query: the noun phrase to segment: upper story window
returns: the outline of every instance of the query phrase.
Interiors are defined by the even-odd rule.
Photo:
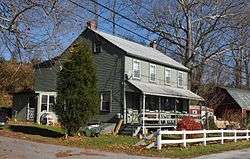
[[[171,80],[171,70],[169,68],[165,68],[165,82],[166,84],[170,84]]]
[[[149,79],[151,82],[155,82],[156,80],[156,65],[154,64],[150,64],[149,75],[150,75]]]
[[[134,58],[133,63],[133,78],[136,79],[140,79],[141,75],[141,70],[140,61],[139,60],[135,60]]]
[[[178,80],[177,78],[178,87],[183,87],[183,72],[178,71]]]
[[[100,41],[96,41],[93,45],[93,52],[96,53],[100,53],[102,51],[101,42]]]

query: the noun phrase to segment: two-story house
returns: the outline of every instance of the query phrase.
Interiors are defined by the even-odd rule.
[[[125,124],[136,124],[142,127],[143,133],[147,127],[171,127],[175,126],[177,117],[188,113],[189,100],[203,100],[203,98],[188,90],[188,75],[189,69],[157,50],[155,43],[151,43],[151,46],[146,46],[97,30],[95,23],[92,21],[87,24],[88,26],[76,40],[82,38],[86,40],[92,48],[97,69],[97,84],[101,99],[100,108],[100,114],[95,118],[103,122],[116,122],[119,117],[123,119]],[[36,117],[38,123],[42,111],[51,111],[56,98],[56,74],[61,68],[60,56],[44,62],[36,66],[35,75],[35,82],[34,91],[37,98]],[[67,50],[61,55],[68,53]]]

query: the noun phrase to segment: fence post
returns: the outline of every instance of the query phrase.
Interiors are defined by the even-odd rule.
[[[187,146],[186,143],[186,130],[184,130],[186,129],[182,130],[183,138],[183,146],[186,147]]]
[[[221,131],[221,144],[224,144],[224,133],[222,128]]]
[[[157,135],[157,149],[160,150],[161,150],[162,145],[161,142],[162,137],[161,132],[161,130],[159,128]]]
[[[234,142],[237,142],[237,130],[235,128],[234,133]]]
[[[206,145],[206,129],[203,129],[203,135],[204,143],[203,143],[205,147]]]
[[[247,128],[246,133],[246,139],[249,140],[249,130]]]

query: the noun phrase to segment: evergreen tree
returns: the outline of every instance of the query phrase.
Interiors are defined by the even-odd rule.
[[[69,49],[69,53],[65,55],[62,66],[63,66],[58,76],[57,85],[57,89],[58,93],[57,98],[57,103],[55,109],[56,113],[58,116],[59,120],[66,130],[68,135],[74,135],[78,131],[80,127],[85,125],[97,114],[98,110],[99,100],[97,92],[96,83],[96,72],[94,62],[93,55],[89,47],[85,41],[81,40]]]

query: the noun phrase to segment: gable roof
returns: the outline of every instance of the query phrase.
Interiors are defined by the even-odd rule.
[[[234,88],[224,88],[234,100],[238,103],[241,108],[246,108],[250,109],[250,90],[245,90]]]
[[[190,70],[189,69],[180,63],[169,57],[158,50],[151,47],[145,46],[138,43],[127,40],[123,38],[106,33],[103,32],[98,30],[91,30],[108,41],[118,47],[124,51],[129,55],[140,58],[148,60],[153,62],[162,64],[168,66],[172,67],[186,71]]]

